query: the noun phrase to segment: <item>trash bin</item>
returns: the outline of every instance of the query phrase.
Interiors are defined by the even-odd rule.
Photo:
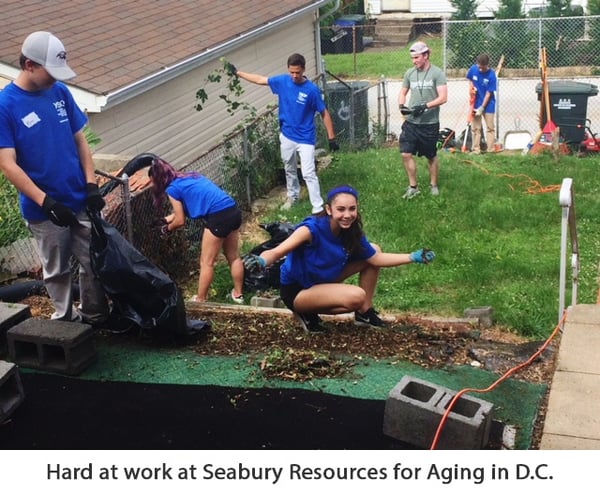
[[[328,54],[339,54],[344,53],[345,46],[345,42],[344,38],[348,38],[348,34],[345,30],[338,29],[337,32],[330,28],[321,29],[320,42],[321,40],[321,52],[323,55]]]
[[[367,145],[369,141],[369,124],[368,89],[371,84],[367,81],[354,81],[346,84],[339,82],[327,83],[325,90],[326,100],[329,112],[331,114],[337,138],[341,145],[348,143],[353,148],[361,148]]]
[[[342,16],[335,21],[334,26],[337,26],[348,34],[342,38],[343,42],[343,53],[358,53],[364,51],[364,27],[366,22],[366,18],[364,15],[357,14]]]
[[[550,102],[551,119],[560,129],[560,134],[566,143],[579,143],[584,140],[587,114],[587,98],[598,94],[598,87],[593,84],[566,80],[548,81],[548,90]],[[538,101],[541,101],[543,89],[542,84],[538,83],[536,87],[536,91],[538,95]],[[544,117],[543,121],[546,121],[544,108]]]

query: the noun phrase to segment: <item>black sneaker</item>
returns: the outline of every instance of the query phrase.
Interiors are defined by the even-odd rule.
[[[318,314],[310,313],[294,313],[295,317],[300,323],[305,331],[311,333],[321,333],[326,331],[326,328],[322,325],[322,321]]]
[[[374,327],[381,328],[386,326],[386,322],[380,318],[377,311],[373,308],[369,308],[365,313],[360,313],[359,311],[355,311],[355,325],[362,326],[369,326]]]

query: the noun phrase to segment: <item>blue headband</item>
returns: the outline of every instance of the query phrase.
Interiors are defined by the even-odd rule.
[[[358,192],[352,187],[348,185],[344,185],[336,187],[328,192],[327,197],[327,201],[328,203],[337,195],[341,193],[347,193],[353,195],[357,200],[358,198]]]

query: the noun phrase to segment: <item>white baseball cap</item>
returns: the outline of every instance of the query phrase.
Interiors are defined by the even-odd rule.
[[[422,42],[416,42],[411,46],[409,50],[411,54],[422,54],[430,51],[428,46],[426,43]]]
[[[29,59],[41,65],[54,79],[62,81],[73,78],[77,75],[67,64],[67,56],[65,48],[62,42],[55,36],[49,32],[42,31],[38,31],[29,35],[23,43],[21,53]]]

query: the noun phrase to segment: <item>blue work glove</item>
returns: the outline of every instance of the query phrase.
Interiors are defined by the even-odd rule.
[[[46,195],[42,205],[42,210],[54,224],[62,227],[73,226],[77,225],[78,222],[74,213],[70,208],[54,200],[50,196]]]
[[[413,107],[412,111],[412,115],[416,117],[422,115],[428,108],[426,104],[421,104],[414,107]]]
[[[94,183],[87,183],[86,187],[87,191],[86,208],[92,213],[96,214],[100,212],[105,205],[105,201],[101,195],[98,185]]]
[[[334,152],[339,150],[339,146],[335,138],[331,139],[329,139],[329,147],[330,151]]]
[[[433,251],[425,248],[423,248],[410,254],[410,260],[413,262],[423,264],[427,264],[434,260],[436,255]]]
[[[399,109],[402,115],[404,116],[411,115],[413,112],[410,108],[403,104],[401,104],[400,106],[399,104]]]
[[[242,259],[245,270],[251,273],[258,274],[264,272],[266,265],[266,260],[258,255],[252,254],[246,254]]]

